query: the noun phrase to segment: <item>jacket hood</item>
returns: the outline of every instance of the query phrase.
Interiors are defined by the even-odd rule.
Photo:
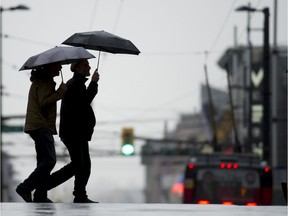
[[[36,80],[45,80],[54,79],[49,75],[48,71],[43,68],[38,68],[36,69],[31,71],[30,81],[33,82]]]

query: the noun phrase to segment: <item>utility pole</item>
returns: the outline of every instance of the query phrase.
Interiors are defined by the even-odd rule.
[[[263,106],[264,110],[263,115],[263,159],[269,161],[267,162],[271,162],[270,152],[271,146],[271,105],[270,100],[271,96],[270,83],[270,56],[269,35],[269,8],[265,8],[263,9],[264,17],[264,28],[263,43],[264,41],[263,48],[263,68],[264,72],[263,85]]]
[[[277,0],[274,0],[274,26],[273,33],[274,31],[273,40],[273,45],[271,59],[271,65],[270,69],[272,75],[278,73],[277,58],[278,60],[277,29],[277,22],[278,8],[278,4]],[[277,121],[272,121],[271,126],[271,153],[272,151],[271,160],[271,164],[274,168],[278,162],[278,152],[281,152],[281,149],[278,149],[277,146],[278,138],[277,133],[279,125]],[[277,119],[278,115],[278,111],[277,109],[279,102],[277,90],[279,84],[277,76],[271,75],[272,79],[271,88],[271,119]]]
[[[251,109],[252,105],[252,84],[251,79],[252,69],[253,59],[252,48],[253,50],[251,39],[251,13],[248,9],[247,14],[247,39],[248,44],[247,55],[247,70],[245,71],[247,80],[248,96],[248,107],[247,112],[248,110],[247,117],[248,117],[247,126],[248,131],[247,136],[248,134],[246,145],[246,151],[250,153],[252,152],[252,121],[251,123],[252,115]],[[249,1],[248,6],[249,9],[251,7],[251,3]]]
[[[269,34],[269,8],[267,7],[260,10],[249,6],[242,6],[236,9],[236,11],[244,11],[248,12],[248,16],[252,12],[262,12],[264,15],[263,40],[263,56],[262,60],[263,76],[263,81],[260,92],[258,92],[259,96],[251,98],[251,94],[254,89],[250,85],[249,92],[249,97],[251,104],[249,104],[250,107],[249,110],[251,114],[253,111],[253,118],[251,115],[249,121],[250,122],[248,134],[251,139],[254,138],[257,143],[261,142],[263,146],[262,150],[263,152],[262,158],[270,163],[271,161],[270,150],[271,152],[271,104],[270,102],[271,98],[270,81],[271,77],[270,72],[270,57]],[[254,87],[259,90],[259,83],[255,85],[254,81]],[[248,19],[248,35],[250,27],[249,16]],[[250,76],[249,74],[249,79],[252,79],[252,74],[254,71],[252,70]],[[250,127],[254,126],[251,124],[254,124],[255,129]],[[254,130],[253,137],[252,136],[252,130]],[[249,42],[249,36],[248,38],[248,44]],[[250,140],[251,144],[253,140]]]
[[[204,68],[206,83],[207,90],[208,96],[209,106],[209,110],[210,120],[212,125],[212,129],[213,135],[211,143],[215,152],[219,152],[220,148],[218,145],[217,134],[215,118],[215,114],[214,105],[212,100],[212,96],[209,82],[207,70],[207,66],[208,65],[204,64]]]
[[[230,74],[229,73],[228,66],[227,63],[225,67],[226,69],[227,80],[228,86],[229,102],[231,110],[231,115],[232,123],[234,134],[234,142],[235,140],[234,151],[241,154],[242,150],[239,139],[238,134],[238,132],[236,124],[234,111],[233,100],[231,88]]]

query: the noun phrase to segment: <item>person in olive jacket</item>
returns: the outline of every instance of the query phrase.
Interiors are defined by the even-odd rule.
[[[32,82],[29,92],[28,102],[25,123],[24,132],[29,134],[34,141],[37,157],[37,166],[36,168],[23,183],[21,183],[17,186],[16,191],[26,202],[32,202],[32,191],[35,190],[33,202],[52,202],[47,197],[47,190],[42,189],[46,187],[47,181],[51,171],[54,167],[56,162],[56,155],[53,135],[57,134],[55,123],[56,123],[56,105],[57,101],[63,98],[66,90],[66,85],[62,82],[58,89],[55,91],[56,84],[53,79],[55,76],[59,76],[59,72],[62,68],[61,63],[52,63],[31,71],[30,81]]]
[[[71,71],[74,72],[73,77],[67,81],[67,90],[61,104],[60,115],[60,121],[59,136],[67,148],[71,159],[71,162],[49,176],[47,189],[49,190],[61,184],[75,175],[73,196],[74,195],[74,203],[96,203],[88,198],[86,188],[90,175],[91,167],[91,163],[89,151],[89,142],[93,134],[94,128],[96,124],[96,119],[91,104],[98,91],[98,85],[99,75],[96,70],[91,77],[91,81],[87,88],[85,84],[88,79],[85,77],[90,77],[90,68],[88,60],[83,60],[71,64]]]

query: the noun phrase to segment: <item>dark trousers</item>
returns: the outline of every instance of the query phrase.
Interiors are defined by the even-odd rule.
[[[31,138],[34,140],[37,157],[36,156],[37,162],[37,166],[36,168],[23,183],[18,186],[27,191],[31,191],[31,192],[35,189],[38,191],[36,195],[47,197],[47,191],[42,189],[47,187],[47,180],[49,176],[51,171],[54,167],[56,163],[56,155],[53,135],[51,131],[43,128],[44,129],[38,129],[30,133]]]
[[[64,140],[63,142],[67,148],[70,154],[71,162],[59,170],[53,173],[49,176],[47,189],[49,190],[61,184],[69,179],[73,176],[75,176],[74,186],[74,190],[73,195],[76,197],[85,198],[87,197],[86,188],[90,175],[91,167],[91,162],[90,158],[88,141],[82,140]]]

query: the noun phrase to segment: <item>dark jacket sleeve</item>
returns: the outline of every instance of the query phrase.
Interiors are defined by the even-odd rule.
[[[97,93],[98,89],[98,84],[92,81],[89,85],[87,90],[85,84],[76,82],[67,83],[67,90],[64,98],[61,105],[60,132],[60,137],[63,139],[80,139],[91,140],[91,139],[96,121],[94,113],[92,108],[90,104],[94,98]]]
[[[98,92],[98,83],[94,81],[91,81],[87,89],[86,94],[86,99],[88,104],[91,104],[94,98]]]

